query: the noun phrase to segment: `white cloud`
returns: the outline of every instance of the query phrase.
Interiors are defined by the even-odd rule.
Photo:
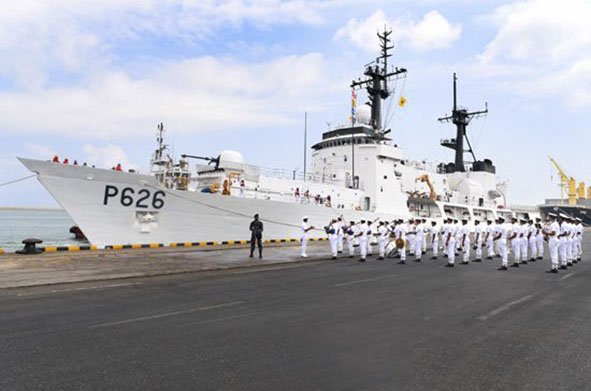
[[[450,47],[460,37],[462,29],[461,24],[452,24],[437,10],[429,11],[420,21],[414,21],[408,16],[391,21],[382,10],[377,10],[367,18],[362,20],[352,18],[341,28],[335,33],[335,39],[347,39],[359,47],[369,51],[375,51],[375,40],[376,32],[383,30],[384,26],[392,26],[394,41],[398,44],[408,45],[414,49],[420,51]]]
[[[498,26],[498,31],[495,37],[478,57],[480,67],[487,73],[501,73],[504,79],[504,84],[507,88],[527,96],[561,96],[570,107],[591,106],[591,78],[589,74],[591,66],[591,22],[591,2],[584,0],[570,0],[567,4],[546,0],[528,0],[499,7],[484,19]]]
[[[164,64],[160,64],[145,77],[135,78],[121,72],[113,72],[97,75],[86,85],[70,87],[58,87],[29,91],[14,91],[0,92],[0,115],[3,119],[0,128],[4,133],[49,133],[89,139],[111,139],[144,133],[158,121],[174,120],[174,132],[199,132],[256,126],[263,127],[285,125],[291,121],[291,116],[304,106],[310,104],[309,91],[323,80],[324,58],[317,53],[298,56],[287,56],[266,62],[251,64],[238,63],[229,59],[222,60],[211,57],[203,57]]]
[[[63,73],[85,79],[93,70],[105,68],[116,55],[112,49],[122,41],[127,43],[142,42],[148,37],[171,40],[180,42],[205,40],[221,29],[236,28],[247,22],[263,28],[270,25],[299,23],[306,24],[317,24],[322,22],[322,10],[330,4],[317,0],[205,0],[195,1],[173,0],[107,0],[99,1],[55,0],[51,1],[21,0],[5,3],[0,10],[0,75],[22,89],[38,89],[50,83],[52,74],[63,77]]]
[[[136,165],[132,164],[123,150],[120,146],[110,144],[102,147],[98,147],[92,144],[84,144],[83,149],[87,156],[87,161],[89,165],[95,165],[98,167],[114,167],[118,164],[121,164],[124,170],[133,169],[137,169]]]

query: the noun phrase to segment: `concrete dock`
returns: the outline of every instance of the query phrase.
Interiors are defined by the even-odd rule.
[[[8,274],[14,278],[14,285],[36,285],[0,289],[1,316],[0,321],[0,389],[15,390],[47,389],[74,390],[119,389],[218,390],[586,390],[591,382],[591,283],[591,257],[557,275],[545,273],[550,261],[540,261],[503,272],[497,271],[498,259],[447,269],[443,258],[398,266],[394,260],[359,262],[345,258],[333,261],[327,259],[328,243],[312,246],[312,259],[301,263],[296,246],[267,249],[263,262],[245,257],[245,250],[126,252],[113,259],[104,253],[89,253],[74,264],[56,254],[35,258],[0,257],[3,287],[10,286]],[[58,282],[61,275],[67,284],[39,285],[30,281]],[[171,268],[179,273],[163,275]],[[585,254],[590,254],[591,246],[587,244]]]

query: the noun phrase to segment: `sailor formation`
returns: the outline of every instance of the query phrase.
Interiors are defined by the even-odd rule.
[[[422,219],[397,220],[389,222],[377,220],[372,222],[364,220],[346,222],[340,217],[332,220],[324,229],[328,236],[333,260],[337,258],[346,244],[349,258],[355,257],[357,248],[360,256],[359,262],[365,262],[368,256],[372,256],[372,245],[377,243],[377,259],[399,258],[398,264],[406,264],[407,256],[414,257],[413,262],[421,262],[422,256],[431,250],[431,260],[436,260],[440,254],[447,259],[446,267],[454,267],[456,258],[464,265],[470,262],[482,262],[484,256],[486,259],[501,258],[501,264],[498,270],[508,270],[510,257],[512,261],[511,267],[517,267],[543,259],[546,246],[550,256],[551,266],[548,273],[558,273],[558,269],[565,269],[581,261],[583,245],[584,228],[580,219],[561,214],[549,214],[544,221],[512,218],[510,222],[501,217],[495,220],[474,221],[472,225],[466,220],[457,220],[449,218],[440,224]],[[309,232],[316,228],[308,223],[308,217],[304,217],[301,227],[301,257],[307,257],[307,244]]]

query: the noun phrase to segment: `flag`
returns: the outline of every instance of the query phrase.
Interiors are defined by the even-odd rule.
[[[357,96],[355,90],[352,90],[351,105],[352,103],[351,110],[351,123],[354,125],[356,121],[356,114],[357,100]]]
[[[405,96],[401,96],[399,100],[399,103],[398,103],[401,108],[404,107],[407,101],[404,97]]]

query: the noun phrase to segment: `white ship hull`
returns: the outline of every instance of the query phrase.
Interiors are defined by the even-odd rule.
[[[165,189],[152,176],[86,167],[60,164],[44,161],[18,158],[29,170],[38,174],[38,179],[81,229],[92,244],[100,248],[117,245],[160,243],[166,246],[175,243],[244,240],[250,239],[249,223],[257,212],[264,224],[264,238],[269,239],[299,238],[302,217],[308,215],[310,224],[318,228],[311,233],[310,237],[325,237],[323,228],[331,219],[342,215],[345,221],[365,219],[373,221],[379,218],[387,220],[409,217],[408,210],[402,210],[397,214],[378,214],[370,212],[332,208],[324,206],[231,196]]]

